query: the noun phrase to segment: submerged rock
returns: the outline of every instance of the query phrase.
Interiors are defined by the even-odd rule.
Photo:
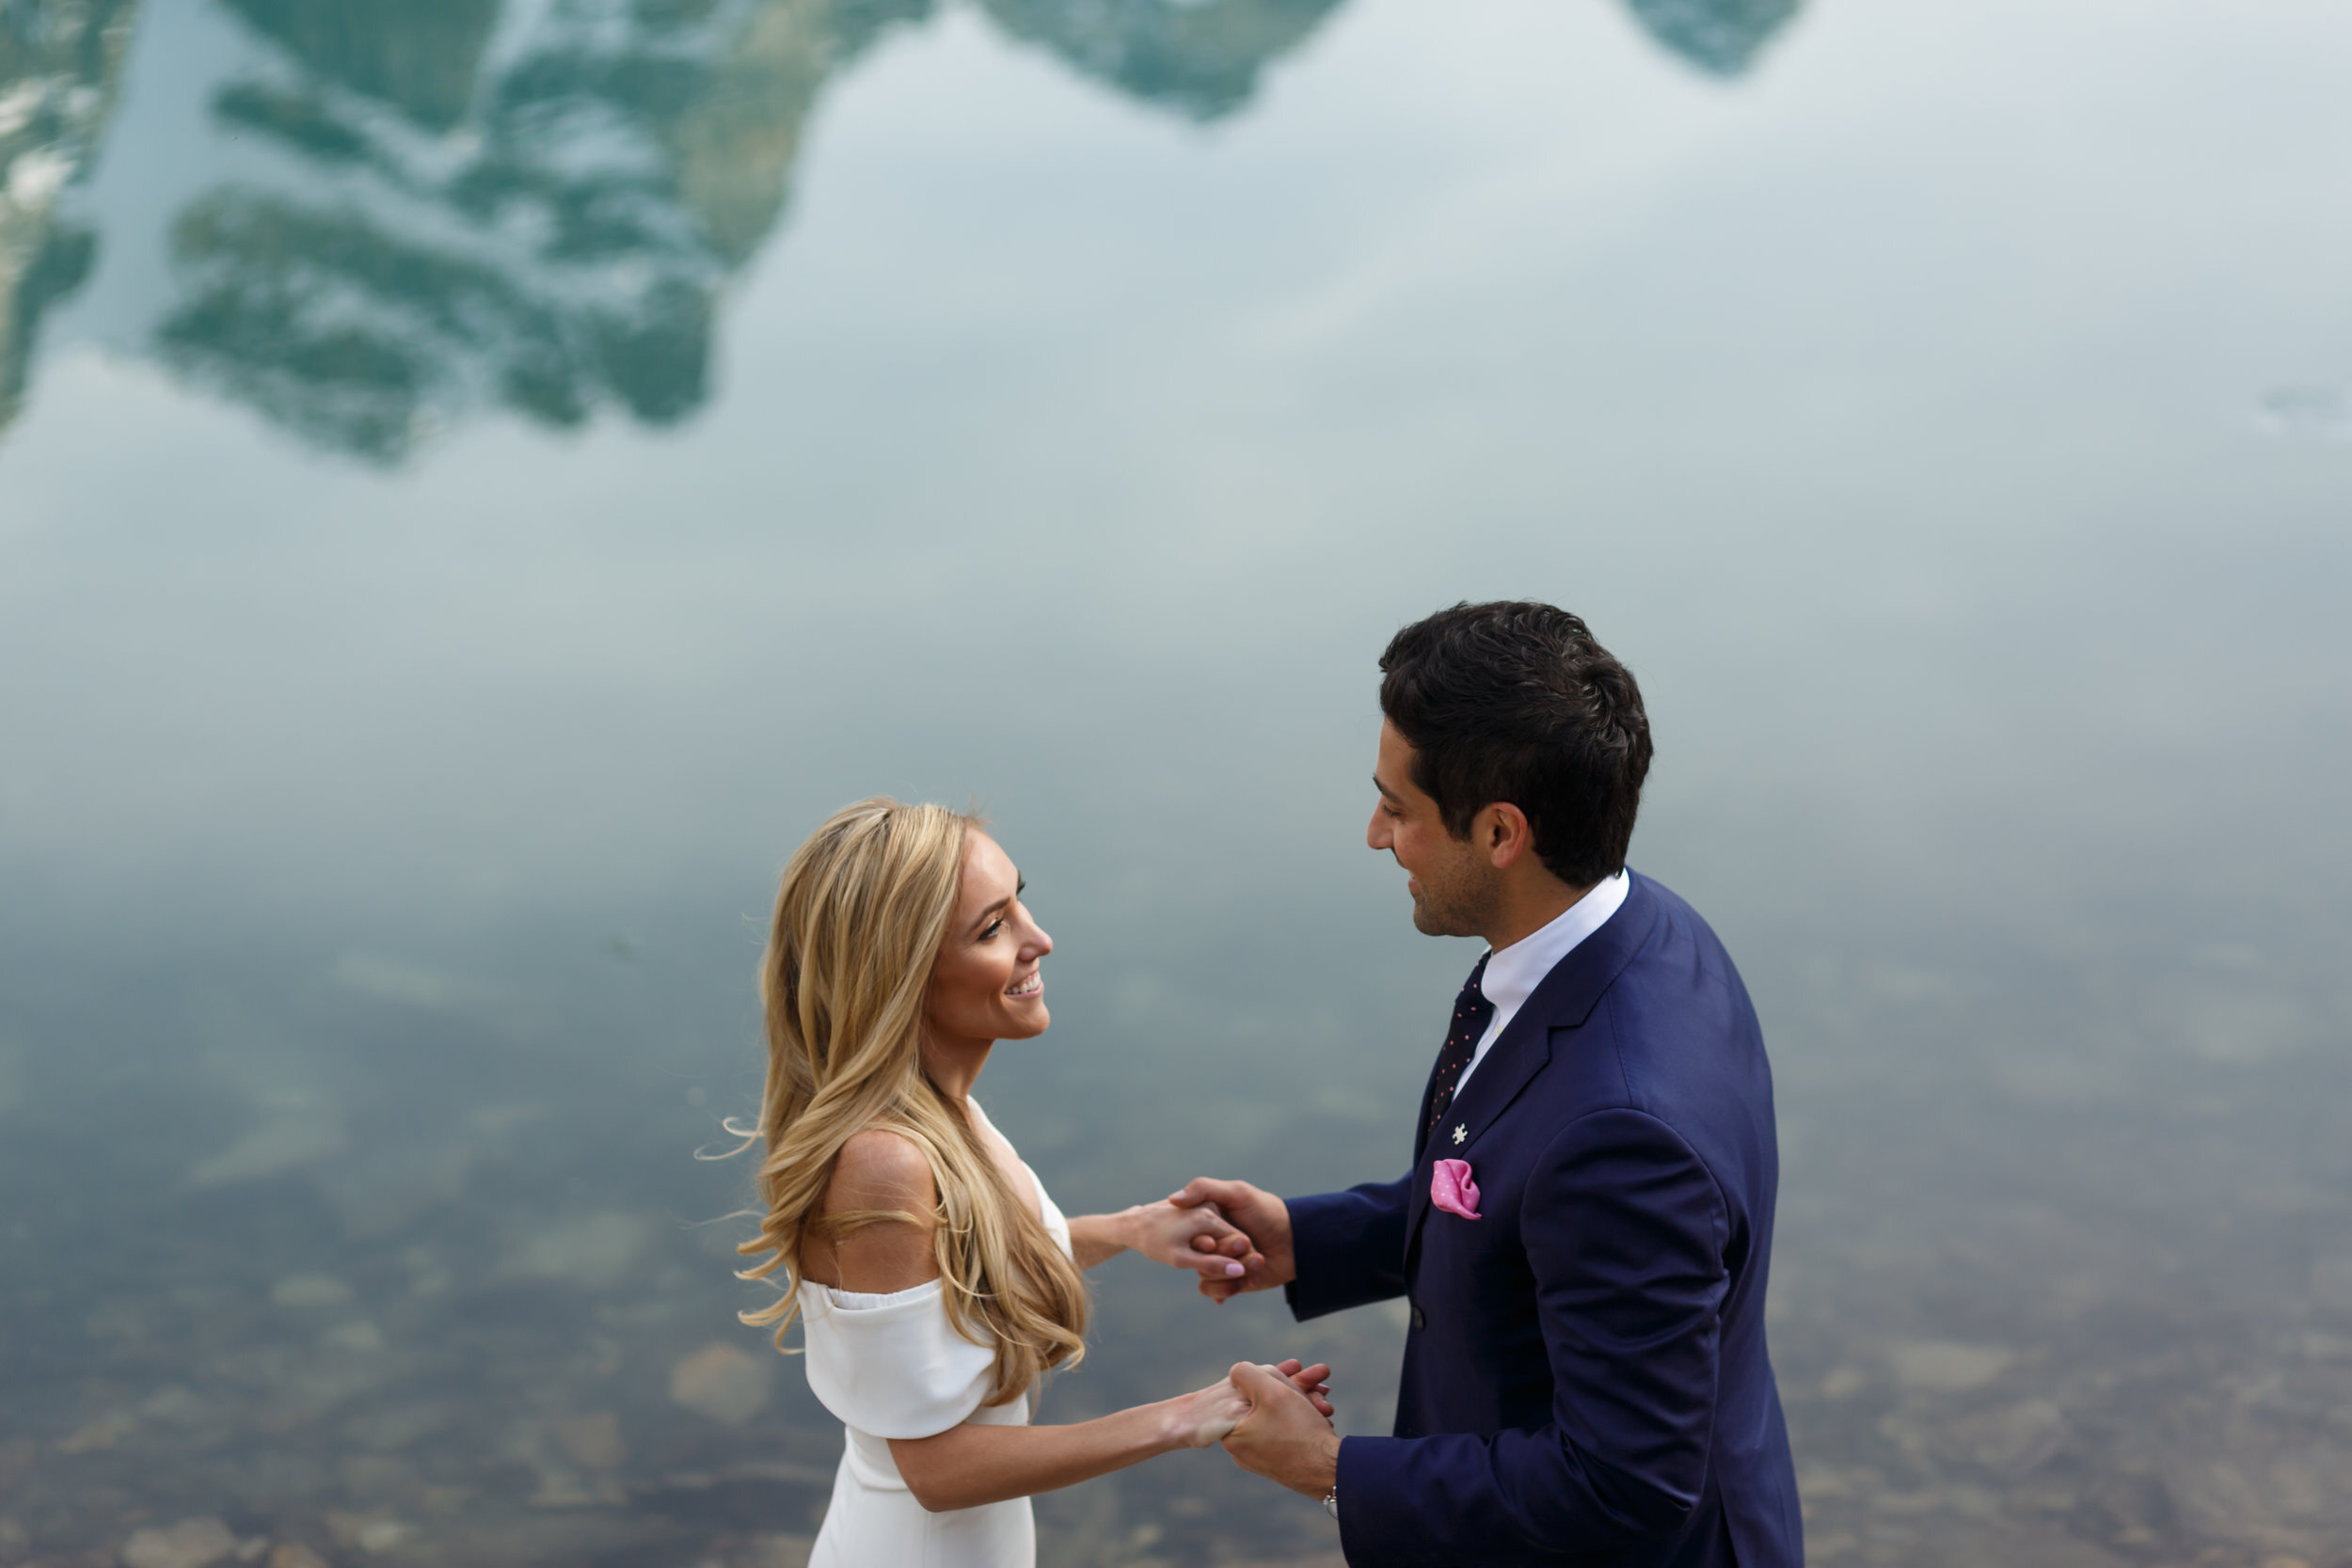
[[[182,1427],[193,1427],[202,1424],[207,1415],[206,1407],[194,1392],[184,1386],[174,1384],[161,1388],[141,1402],[136,1413],[146,1420]]]
[[[267,1560],[266,1568],[330,1568],[329,1564],[312,1549],[299,1543],[289,1542],[280,1544],[271,1551]]]
[[[766,1404],[773,1379],[773,1363],[727,1341],[713,1341],[680,1360],[672,1370],[669,1392],[674,1402],[728,1426],[742,1426]]]
[[[2059,1408],[2049,1400],[2031,1398],[1955,1424],[1951,1435],[1955,1456],[1986,1468],[2016,1476],[2038,1467],[2062,1446],[2069,1435],[2069,1425]]]
[[[326,1522],[339,1545],[354,1547],[372,1556],[386,1553],[397,1548],[413,1534],[413,1527],[405,1521],[382,1514],[358,1515],[330,1511],[326,1516]]]
[[[329,1115],[299,1115],[280,1117],[252,1131],[223,1150],[195,1163],[185,1176],[186,1186],[197,1189],[240,1184],[272,1177],[338,1157],[347,1151],[349,1142],[340,1122]]]
[[[1941,1340],[1899,1342],[1888,1351],[1888,1361],[1899,1386],[1908,1392],[1958,1393],[1979,1388],[1997,1378],[2016,1358],[2009,1350]]]
[[[325,1274],[308,1273],[287,1276],[276,1282],[271,1291],[271,1300],[278,1307],[297,1309],[329,1307],[348,1303],[355,1294],[352,1287],[342,1279]]]
[[[779,1533],[753,1536],[732,1558],[733,1568],[805,1568],[813,1550],[814,1537]]]
[[[556,1418],[548,1424],[558,1446],[572,1462],[593,1471],[618,1468],[627,1459],[627,1449],[621,1435],[617,1416],[611,1412],[596,1412],[579,1416]]]
[[[628,1278],[654,1236],[655,1224],[646,1216],[619,1210],[577,1216],[529,1236],[501,1274],[506,1279],[566,1284],[592,1291],[608,1290]]]
[[[2352,1256],[2319,1259],[2311,1269],[2311,1286],[2312,1294],[2323,1307],[2341,1312],[2352,1312]]]
[[[137,1429],[137,1422],[132,1415],[124,1412],[114,1412],[82,1426],[57,1444],[59,1452],[75,1455],[110,1449]]]
[[[183,1520],[167,1528],[145,1528],[134,1533],[121,1550],[123,1568],[206,1568],[234,1555],[240,1542],[219,1519],[206,1517]]]
[[[357,1354],[368,1354],[383,1350],[386,1344],[385,1337],[376,1323],[365,1319],[356,1319],[336,1325],[322,1335],[321,1343],[328,1349]]]

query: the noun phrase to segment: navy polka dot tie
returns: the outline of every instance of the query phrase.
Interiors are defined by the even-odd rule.
[[[1434,1075],[1429,1117],[1423,1136],[1433,1134],[1453,1100],[1456,1085],[1471,1060],[1478,1042],[1494,1015],[1495,1007],[1479,988],[1489,954],[1481,957],[1459,993],[1449,1033],[1441,1049]]]

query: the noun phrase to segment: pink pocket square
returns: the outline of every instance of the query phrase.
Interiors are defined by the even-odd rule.
[[[1476,1209],[1480,1195],[1470,1164],[1458,1159],[1441,1159],[1435,1163],[1430,1195],[1433,1205],[1442,1211],[1466,1219],[1476,1220],[1482,1217]]]

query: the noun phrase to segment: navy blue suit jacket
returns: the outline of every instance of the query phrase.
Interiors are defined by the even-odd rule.
[[[1344,1438],[1338,1477],[1343,1549],[1354,1568],[1479,1568],[1490,1564],[1602,1564],[1627,1568],[1799,1568],[1804,1551],[1791,1458],[1766,1342],[1764,1311],[1778,1167],[1771,1078],[1758,1022],[1733,962],[1703,919],[1664,887],[1636,875],[1622,908],[1551,970],[1493,1044],[1402,1181],[1290,1200],[1297,1275],[1286,1292],[1299,1319],[1406,1294],[1412,1307],[1393,1437]],[[1438,1158],[1468,1160],[1481,1193],[1474,1222],[1433,1208],[1430,1173]]]

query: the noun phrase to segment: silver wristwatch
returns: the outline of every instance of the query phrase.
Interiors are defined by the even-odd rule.
[[[1322,1500],[1326,1511],[1335,1522],[1339,1518],[1338,1498],[1338,1491],[1336,1483]]]

